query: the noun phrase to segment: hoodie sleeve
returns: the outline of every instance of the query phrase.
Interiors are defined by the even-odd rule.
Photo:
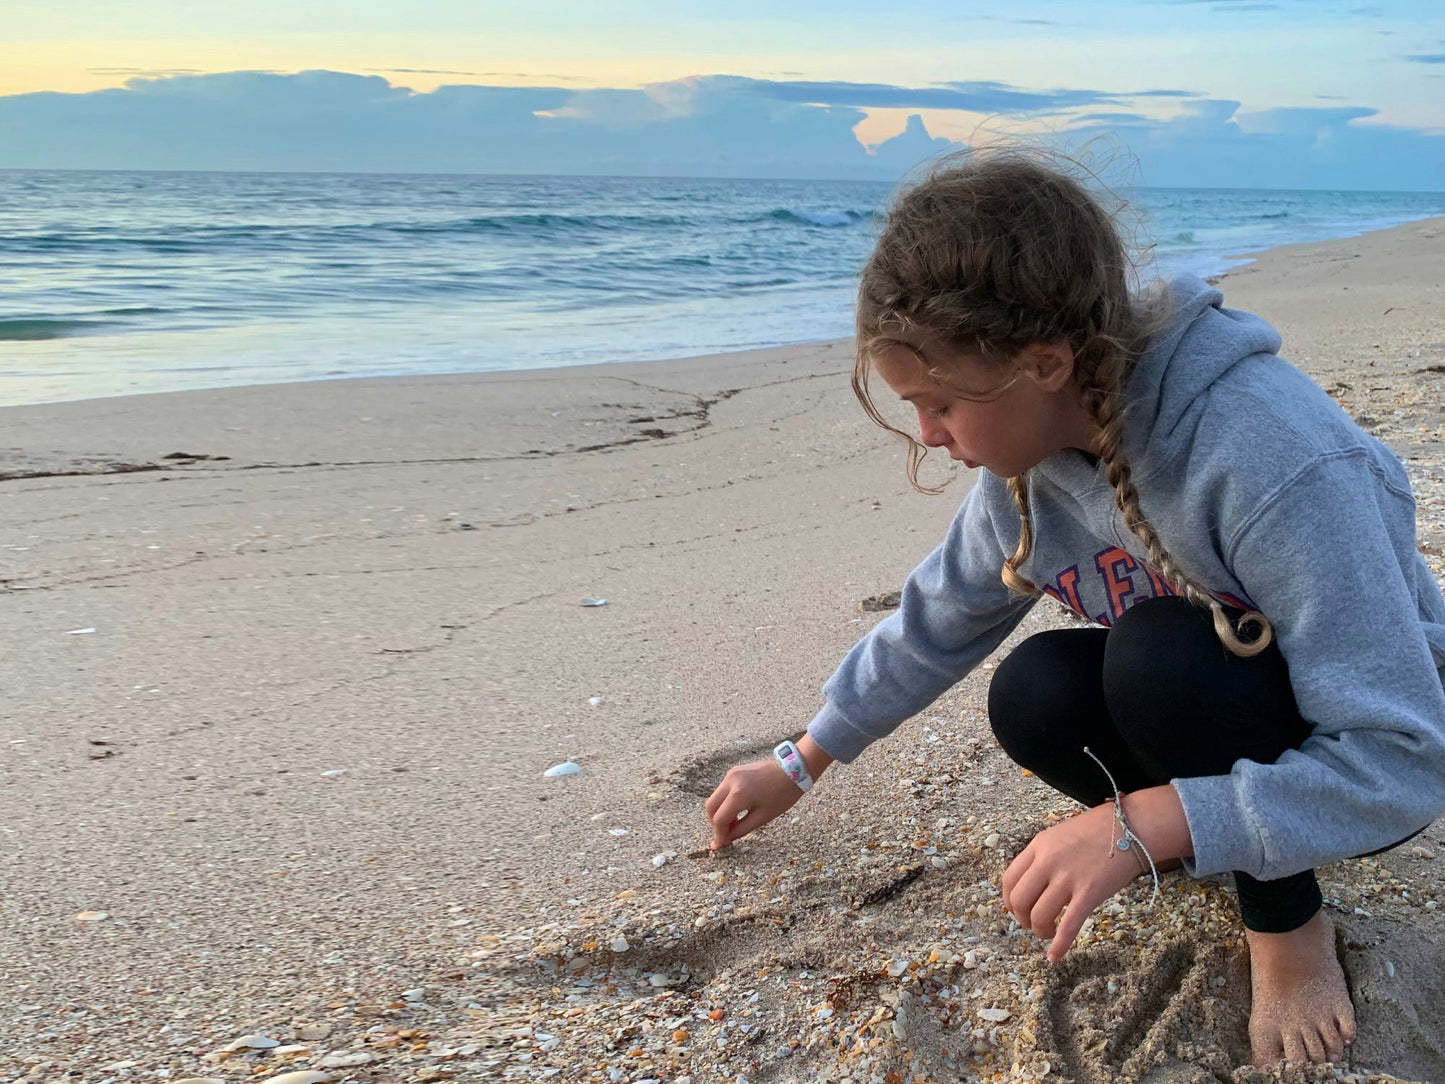
[[[1183,804],[1195,850],[1186,867],[1195,877],[1236,869],[1266,881],[1394,844],[1445,812],[1445,691],[1423,628],[1415,585],[1414,507],[1402,469],[1397,479],[1384,476],[1362,448],[1321,456],[1265,499],[1236,535],[1230,565],[1258,608],[1269,617],[1287,666],[1300,713],[1315,729],[1298,750],[1288,750],[1272,766],[1239,759],[1228,775],[1171,780]]]
[[[890,734],[899,724],[925,708],[993,651],[1026,614],[1036,599],[1011,594],[999,578],[1006,556],[989,511],[1003,484],[986,472],[966,497],[941,544],[909,575],[902,589],[900,609],[877,624],[847,655],[822,689],[828,701],[806,729],[815,742],[836,761],[852,762],[868,744]],[[1011,528],[1017,538],[1018,517],[1013,513]]]

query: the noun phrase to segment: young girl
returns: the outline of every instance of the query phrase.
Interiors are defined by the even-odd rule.
[[[1061,960],[1088,915],[1133,878],[1181,862],[1193,877],[1233,871],[1249,946],[1253,994],[1250,1033],[1255,1063],[1337,1059],[1354,1036],[1354,1015],[1313,868],[1403,843],[1445,810],[1445,603],[1414,541],[1414,503],[1403,466],[1307,377],[1277,356],[1281,338],[1262,318],[1223,307],[1221,293],[1191,275],[1131,296],[1125,253],[1111,220],[1079,183],[1018,151],[952,160],[897,198],[860,282],[855,391],[872,420],[910,440],[909,477],[915,488],[923,446],[887,423],[869,398],[872,374],[916,409],[921,443],[981,471],[942,543],[906,580],[899,609],[862,638],[823,688],[827,701],[796,747],[783,742],[773,760],[733,768],[704,805],[718,849],[786,811],[834,759],[847,762],[928,705],[996,648],[1044,593],[1101,626],[1048,631],[1025,640],[997,669],[989,690],[990,725],[1010,758],[1090,808],[1034,837],[1003,874],[1003,904]]]

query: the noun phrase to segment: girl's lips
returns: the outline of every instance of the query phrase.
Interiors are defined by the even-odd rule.
[[[968,469],[978,469],[979,464],[966,458],[962,460]]]

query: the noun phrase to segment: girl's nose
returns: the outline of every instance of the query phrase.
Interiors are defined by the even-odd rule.
[[[935,419],[920,411],[919,413],[920,437],[921,443],[929,447],[940,447],[949,443],[950,437],[946,429]]]

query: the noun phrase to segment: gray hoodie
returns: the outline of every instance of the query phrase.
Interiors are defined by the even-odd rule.
[[[1196,877],[1235,869],[1270,880],[1395,843],[1445,812],[1445,601],[1415,543],[1415,507],[1405,470],[1381,442],[1368,435],[1313,381],[1276,355],[1281,337],[1263,318],[1223,307],[1223,294],[1192,275],[1172,280],[1177,315],[1141,358],[1128,383],[1124,445],[1144,511],[1183,571],[1224,601],[1261,610],[1272,622],[1300,712],[1315,728],[1309,739],[1270,766],[1239,759],[1228,775],[1174,779],[1195,847],[1187,870]],[[999,646],[1037,600],[1009,594],[998,574],[1018,543],[1019,517],[1004,482],[985,471],[965,499],[941,544],[909,575],[899,608],[857,643],[822,689],[827,702],[807,729],[816,744],[845,763],[931,703]],[[1146,563],[1144,547],[1126,527],[1104,472],[1079,451],[1066,450],[1043,461],[1028,476],[1035,548],[1020,572],[1055,598],[1105,626],[1141,599],[1173,592]]]

